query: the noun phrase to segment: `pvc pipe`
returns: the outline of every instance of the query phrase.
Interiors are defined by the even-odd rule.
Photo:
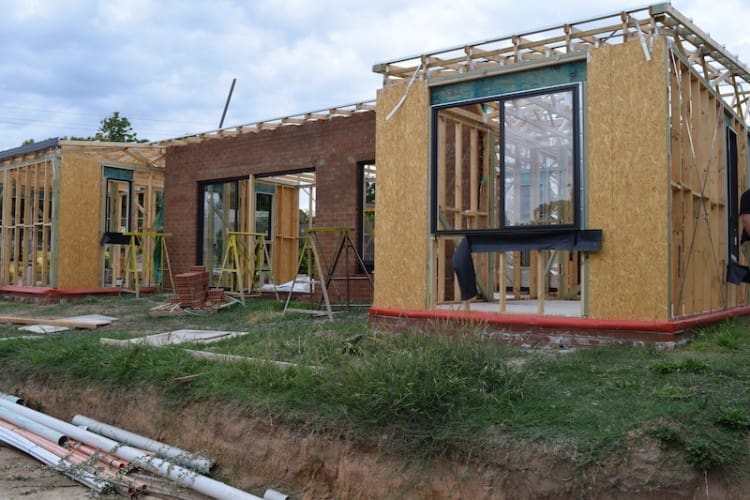
[[[272,489],[267,489],[264,494],[263,500],[288,500],[289,496],[285,494],[279,492]]]
[[[208,473],[213,466],[214,462],[196,453],[192,453],[131,432],[90,418],[82,415],[75,415],[71,421],[75,425],[86,428],[95,433],[115,440],[130,446],[153,452],[160,457],[168,459],[177,464],[182,465],[203,473]]]
[[[12,395],[0,393],[3,396],[0,396],[1,397],[15,403],[22,405],[26,405],[26,402],[22,398]]]
[[[27,454],[76,481],[100,493],[110,488],[109,483],[99,479],[93,474],[84,470],[75,470],[70,462],[61,458],[37,445],[29,440],[3,427],[0,427],[0,441],[5,443]]]
[[[95,448],[76,441],[69,441],[66,448],[79,451],[87,456],[92,456],[101,462],[118,469],[119,470],[124,470],[129,468],[129,462]]]
[[[71,438],[85,443],[129,461],[138,466],[172,480],[177,484],[194,490],[216,499],[239,500],[262,500],[261,498],[230,486],[226,484],[198,474],[190,470],[155,457],[151,457],[133,448],[110,439],[80,428],[58,419],[23,406],[12,403],[4,398],[0,398],[0,406],[13,410],[35,421],[66,434]]]
[[[10,409],[6,408],[0,408],[0,418],[20,428],[25,429],[46,439],[63,447],[68,440],[66,435],[25,417]]]

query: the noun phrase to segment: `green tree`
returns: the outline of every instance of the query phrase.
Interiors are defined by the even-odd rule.
[[[130,121],[125,117],[120,115],[118,111],[114,111],[112,115],[106,118],[101,121],[99,129],[92,139],[96,140],[112,142],[149,142],[145,139],[138,139],[136,134],[132,129]]]

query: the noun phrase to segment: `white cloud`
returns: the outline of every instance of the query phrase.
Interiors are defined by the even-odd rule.
[[[382,78],[371,71],[374,64],[435,50],[613,13],[628,6],[612,0],[583,0],[572,3],[531,0],[516,2],[509,0],[385,0],[381,1],[285,0],[219,0],[211,2],[186,2],[178,0],[64,0],[53,2],[38,0],[8,0],[0,20],[0,77],[0,149],[12,148],[30,137],[39,140],[52,136],[93,135],[101,119],[116,111],[129,118],[139,136],[158,139],[217,128],[232,78],[238,78],[225,125],[235,125],[372,99]],[[744,61],[750,61],[750,32],[745,25],[750,16],[748,0],[676,0],[673,5]]]

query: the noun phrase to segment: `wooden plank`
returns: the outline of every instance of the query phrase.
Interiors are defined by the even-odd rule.
[[[94,329],[111,323],[107,320],[100,320],[80,321],[61,319],[38,318],[7,316],[0,316],[0,323],[11,324],[35,324],[57,326],[72,328],[89,329]]]
[[[14,191],[13,242],[12,258],[13,262],[12,266],[13,274],[13,284],[18,286],[22,285],[22,278],[21,263],[22,259],[21,250],[22,216],[21,218],[22,208],[22,196],[21,171],[25,169],[16,169],[14,173]]]
[[[463,170],[463,125],[457,122],[454,125],[454,206],[456,210],[454,214],[454,229],[458,230],[463,229],[463,191],[464,187]],[[457,278],[454,273],[453,284],[454,282],[453,293],[454,301],[460,297],[460,289]]]
[[[3,171],[2,223],[0,230],[0,235],[2,235],[2,254],[1,264],[2,268],[0,271],[2,278],[1,282],[4,284],[10,284],[9,270],[10,268],[10,249],[11,231],[10,227],[11,219],[11,210],[12,190],[10,169]]]
[[[42,220],[43,233],[42,234],[42,282],[44,286],[50,286],[50,262],[52,254],[50,247],[51,219],[52,195],[51,188],[52,164],[47,160],[44,165],[43,197]]]
[[[537,267],[536,273],[537,277],[536,287],[537,291],[537,314],[543,315],[545,310],[546,280],[546,275],[545,271],[546,265],[546,251],[539,251],[536,261]]]
[[[505,283],[506,279],[506,252],[499,252],[498,279],[498,290],[499,294],[498,307],[498,312],[503,313],[506,311],[506,287]]]
[[[446,193],[447,189],[446,182],[446,121],[443,116],[439,116],[438,120],[437,157],[437,182],[438,214],[445,210],[446,206]],[[437,248],[437,255],[435,260],[437,269],[437,280],[436,297],[435,302],[440,303],[445,302],[446,298],[446,250],[446,241],[443,239],[438,239]],[[438,220],[438,230],[442,225]]]

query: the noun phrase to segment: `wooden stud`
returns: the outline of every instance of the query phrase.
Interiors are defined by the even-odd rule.
[[[506,311],[506,288],[505,284],[506,280],[506,252],[499,252],[498,279],[499,289],[498,312],[503,313]]]

